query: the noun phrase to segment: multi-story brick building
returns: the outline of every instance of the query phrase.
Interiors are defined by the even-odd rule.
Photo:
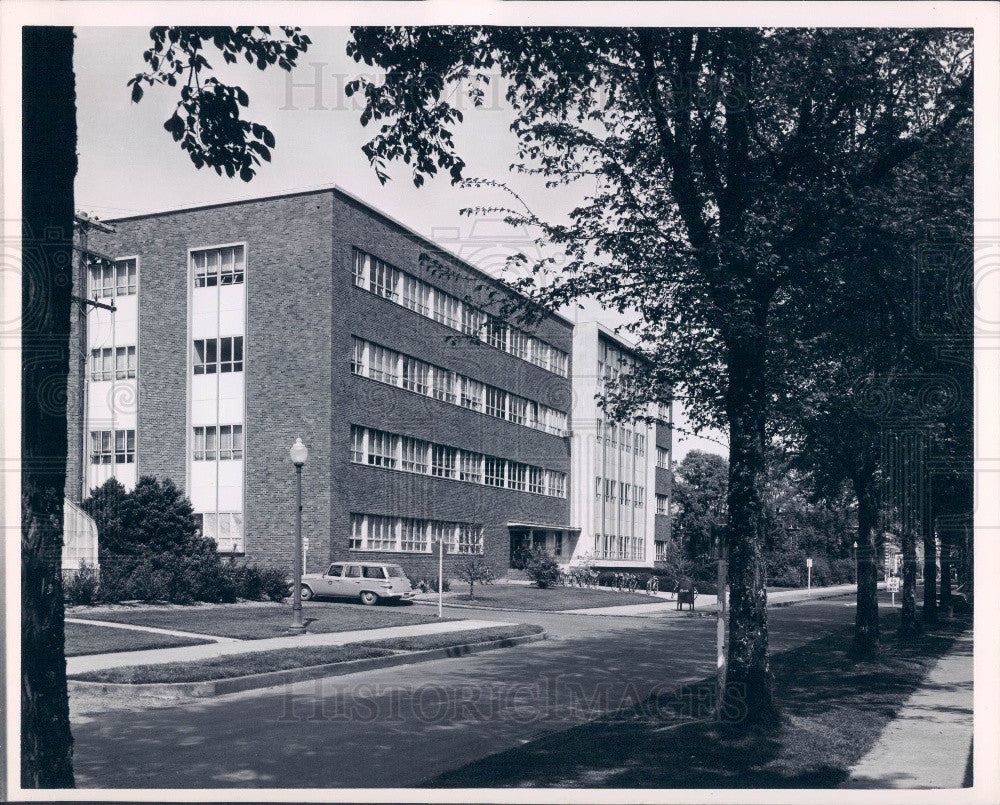
[[[654,537],[667,534],[650,502],[662,484],[655,462],[657,444],[669,449],[669,427],[644,425],[612,428],[601,421],[594,403],[601,374],[633,356],[621,340],[597,325],[577,325],[555,314],[523,327],[510,312],[519,300],[511,289],[335,187],[323,190],[116,219],[111,232],[91,231],[77,281],[116,309],[90,308],[74,323],[86,364],[73,362],[68,497],[77,500],[112,475],[130,487],[141,474],[172,479],[186,490],[204,528],[224,552],[287,565],[293,549],[294,476],[287,448],[300,436],[310,449],[303,475],[303,532],[308,540],[307,569],[350,556],[390,558],[415,575],[433,575],[435,541],[446,541],[448,562],[479,552],[504,569],[523,545],[544,545],[564,562],[587,553],[605,565],[650,565],[655,557]],[[595,478],[613,481],[615,495],[595,507]]]

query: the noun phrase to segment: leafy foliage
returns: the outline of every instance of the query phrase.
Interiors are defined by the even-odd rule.
[[[212,27],[154,27],[149,31],[153,45],[142,54],[148,68],[128,81],[133,103],[141,102],[146,87],[163,84],[173,88],[180,83],[180,99],[172,115],[163,126],[188,154],[196,168],[212,167],[218,175],[237,176],[248,183],[255,174],[255,166],[270,160],[276,138],[267,126],[241,118],[242,112],[249,104],[249,97],[241,87],[227,85],[214,76],[202,78],[213,69],[205,55],[206,47],[215,47],[227,64],[236,64],[241,58],[263,70],[274,64],[289,72],[296,66],[298,57],[307,51],[312,41],[297,28],[281,26],[275,35],[268,26]]]
[[[672,490],[673,521],[672,526],[680,544],[690,557],[710,553],[712,545],[712,525],[724,525],[726,514],[726,502],[728,475],[728,462],[722,456],[692,449],[676,467]]]
[[[529,578],[533,580],[538,587],[543,589],[555,584],[559,577],[560,572],[558,563],[553,556],[543,551],[533,551],[525,567],[525,571]]]
[[[492,567],[484,557],[479,555],[469,555],[456,563],[453,568],[455,573],[460,580],[469,585],[469,597],[474,598],[474,584],[483,583],[492,579],[494,575]]]

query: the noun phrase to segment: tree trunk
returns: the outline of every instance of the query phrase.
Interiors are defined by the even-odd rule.
[[[729,387],[727,397],[730,446],[728,501],[728,523],[730,614],[726,684],[721,711],[723,721],[732,726],[773,728],[780,722],[773,697],[773,676],[769,665],[765,573],[762,549],[764,537],[764,509],[762,497],[765,470],[764,443],[765,402],[763,337],[758,335],[730,344],[728,358]]]
[[[902,587],[901,618],[898,632],[902,636],[911,636],[920,633],[920,625],[917,619],[915,593],[917,568],[916,547],[916,534],[909,528],[904,528],[901,535],[903,560],[902,573]]]
[[[951,595],[952,551],[952,538],[950,529],[947,525],[940,530],[941,550],[940,608],[946,616],[950,615],[952,606]]]
[[[22,547],[21,783],[24,788],[72,787],[74,783],[64,647],[64,616],[61,571],[63,510],[67,449],[66,388],[69,364],[69,340],[73,253],[73,183],[77,167],[72,28],[64,27],[27,27],[23,29],[23,115],[22,432]]]
[[[877,590],[878,575],[876,534],[877,508],[874,487],[874,480],[870,472],[863,471],[851,477],[858,503],[857,572],[858,582],[856,596],[856,620],[852,654],[856,659],[873,659],[879,654],[879,620]]]
[[[924,578],[922,619],[924,623],[933,624],[937,622],[937,582],[936,547],[934,529],[930,523],[922,523],[923,533],[924,557]]]

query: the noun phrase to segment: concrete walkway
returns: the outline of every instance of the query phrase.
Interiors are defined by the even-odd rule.
[[[227,655],[314,646],[336,646],[365,641],[434,634],[498,626],[514,626],[514,623],[479,620],[451,621],[329,633],[309,633],[302,635],[249,640],[229,639],[225,642],[220,642],[190,646],[79,656],[67,658],[67,672],[70,676],[86,672],[127,666],[157,664],[173,662],[192,662]],[[183,635],[189,633],[174,632]]]
[[[936,663],[918,690],[909,697],[894,720],[890,722],[874,747],[851,771],[850,778],[841,786],[849,788],[910,789],[953,789],[962,787],[970,755],[973,735],[973,639],[971,631],[958,639],[952,649]]]
[[[654,617],[672,614],[680,616],[683,612],[677,610],[676,600],[671,594],[660,592],[657,597],[665,598],[672,596],[663,603],[641,604],[566,610],[560,611],[564,614],[580,614],[606,616]],[[785,590],[768,593],[768,604],[774,605],[821,599],[856,593],[856,585],[848,584],[813,589],[809,591],[803,589]],[[717,596],[698,594],[695,603],[695,612],[715,612],[717,605]],[[689,611],[686,604],[683,613]]]

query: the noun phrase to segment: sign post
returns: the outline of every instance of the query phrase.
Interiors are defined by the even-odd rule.
[[[438,595],[438,618],[442,618],[443,581],[443,567],[444,545],[444,539],[439,540]]]
[[[721,719],[721,710],[725,692],[727,668],[726,642],[727,630],[727,581],[728,577],[727,556],[727,547],[725,543],[725,527],[713,527],[714,536],[713,545],[713,553],[717,561],[717,687],[715,707],[717,718]]]
[[[895,594],[899,591],[900,585],[900,580],[898,576],[890,576],[887,581],[888,583],[888,588],[891,594],[891,606],[895,608]]]
[[[813,561],[811,557],[806,559],[807,569],[807,594],[811,597],[811,569],[813,565]]]

